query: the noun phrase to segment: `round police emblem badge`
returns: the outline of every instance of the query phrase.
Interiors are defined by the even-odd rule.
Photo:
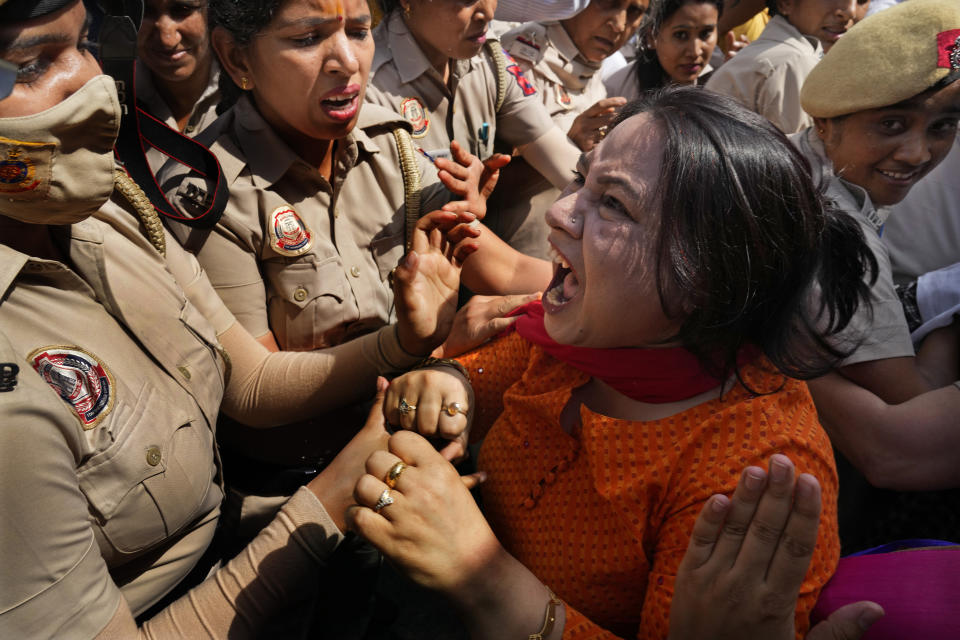
[[[112,375],[96,356],[76,346],[47,346],[34,351],[26,358],[31,365],[60,397],[69,404],[79,419],[84,430],[93,429],[109,414],[115,403],[115,385]]]
[[[425,136],[429,127],[429,120],[426,116],[425,111],[422,104],[418,98],[412,97],[402,101],[400,107],[400,113],[413,127],[412,137],[417,138],[421,138]]]
[[[269,223],[269,229],[271,244],[274,250],[283,255],[292,257],[301,255],[311,248],[313,240],[312,233],[290,205],[284,205],[275,209],[270,216]]]
[[[17,193],[36,189],[41,182],[35,178],[35,166],[29,157],[25,155],[21,149],[14,147],[7,150],[6,158],[0,161],[0,193]]]

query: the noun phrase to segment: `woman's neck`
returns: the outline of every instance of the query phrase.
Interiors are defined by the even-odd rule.
[[[573,391],[570,403],[576,410],[569,412],[579,418],[579,405],[584,405],[593,412],[620,420],[635,421],[649,421],[663,419],[680,413],[700,404],[720,397],[723,389],[729,390],[732,382],[714,388],[687,399],[668,403],[648,403],[635,400],[624,395],[597,378],[591,378],[587,383]],[[564,410],[564,416],[569,422],[568,411]],[[570,431],[565,423],[564,428]]]
[[[180,131],[184,130],[195,107],[209,84],[212,70],[212,58],[208,55],[199,65],[197,71],[185,80],[177,81],[171,81],[160,78],[154,75],[153,79],[156,89],[170,109]]]
[[[411,29],[408,22],[407,27],[421,51],[427,59],[429,63],[438,73],[445,84],[449,82],[450,64],[450,57],[445,53],[432,47]]]
[[[334,160],[337,147],[337,140],[322,140],[308,139],[301,135],[295,134],[291,136],[284,136],[286,141],[297,154],[309,164],[317,169],[318,173],[331,183],[333,182],[333,176]]]

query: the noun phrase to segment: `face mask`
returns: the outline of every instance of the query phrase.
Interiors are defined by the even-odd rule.
[[[0,214],[27,223],[55,225],[72,224],[83,220],[98,210],[112,194],[114,179],[114,163],[113,148],[119,129],[121,112],[113,79],[99,74],[67,99],[51,108],[34,115],[0,119]]]

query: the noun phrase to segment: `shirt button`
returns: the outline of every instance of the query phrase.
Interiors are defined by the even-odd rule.
[[[359,267],[355,265],[350,268],[350,272],[352,276],[356,278],[360,276],[360,271]]]
[[[185,128],[185,132],[189,134],[194,132],[196,128],[194,125],[189,125]]]
[[[531,491],[531,497],[534,499],[539,499],[543,493],[543,489],[542,485],[535,485]]]
[[[146,454],[146,459],[147,463],[151,466],[157,466],[161,462],[162,456],[159,447],[156,446],[152,446],[147,449]]]
[[[293,296],[296,301],[301,302],[305,300],[307,296],[307,290],[302,287],[298,287],[294,292]]]
[[[528,497],[523,501],[522,506],[526,509],[532,509],[535,505],[535,500],[532,498]]]
[[[177,368],[181,374],[186,380],[190,380],[191,378],[191,374],[189,370],[186,366],[178,366]]]

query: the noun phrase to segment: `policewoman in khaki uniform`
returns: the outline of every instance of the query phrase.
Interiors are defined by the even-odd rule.
[[[640,24],[647,7],[647,0],[595,0],[574,17],[558,22],[528,22],[505,33],[501,38],[504,50],[513,57],[538,89],[538,95],[555,123],[581,151],[589,151],[602,137],[616,112],[627,101],[618,96],[608,97],[600,72],[602,61],[617,51],[633,36]],[[522,252],[544,258],[548,255],[547,234],[549,230],[544,215],[561,192],[522,158],[515,159],[501,171],[499,188],[493,195],[488,207],[497,212],[504,225],[519,226],[516,230],[506,232],[512,246]]]
[[[377,375],[411,368],[429,354],[445,337],[449,324],[436,324],[438,309],[455,310],[458,279],[450,267],[412,257],[399,272],[432,277],[429,284],[412,289],[408,301],[395,297],[389,281],[419,216],[445,205],[451,197],[432,164],[414,150],[408,124],[391,111],[371,105],[361,107],[373,50],[369,11],[364,1],[314,3],[298,0],[274,3],[272,18],[260,10],[263,2],[210,2],[214,46],[226,72],[244,93],[236,105],[200,137],[218,158],[231,195],[225,213],[212,231],[174,230],[189,250],[194,251],[221,298],[244,328],[272,350],[310,352],[330,358],[331,364],[311,420],[262,431],[242,414],[219,429],[231,505],[229,514],[240,519],[239,538],[249,537],[266,523],[287,497],[331,460],[364,420]],[[159,178],[174,202],[188,214],[212,187],[178,164],[162,171]],[[282,394],[293,373],[261,381],[265,392]]]
[[[431,156],[446,155],[453,140],[484,161],[497,151],[521,155],[556,187],[563,188],[568,182],[580,152],[552,122],[540,99],[539,90],[523,72],[517,61],[505,53],[488,28],[496,7],[496,0],[487,0],[466,4],[448,0],[433,2],[422,0],[383,0],[384,19],[375,29],[376,50],[367,100],[390,108],[411,123],[414,142]],[[492,217],[486,221],[497,233],[509,240],[510,228],[491,207]]]
[[[16,85],[0,106],[0,408],[0,499],[5,523],[0,534],[0,637],[222,637],[236,633],[255,635],[268,619],[310,592],[328,556],[340,542],[344,510],[352,501],[352,477],[360,477],[363,458],[387,439],[381,423],[373,420],[331,466],[285,504],[278,518],[214,579],[203,581],[212,567],[204,554],[213,536],[223,495],[213,433],[220,404],[233,415],[248,413],[267,423],[275,411],[287,419],[311,414],[318,383],[338,362],[312,354],[269,353],[252,339],[222,304],[194,259],[168,235],[140,189],[114,165],[113,148],[121,116],[114,82],[101,73],[85,42],[85,8],[80,0],[51,0],[44,2],[0,1],[0,56],[16,68]],[[281,394],[260,392],[263,379],[282,381]],[[433,252],[417,238],[415,244],[425,264]],[[132,617],[149,611],[140,631]],[[409,281],[400,270],[398,292]],[[366,370],[370,365],[354,361],[351,367]],[[192,586],[189,597],[175,597]]]
[[[860,225],[879,267],[876,280],[871,282],[871,307],[858,313],[856,327],[865,331],[859,347],[834,373],[809,383],[822,419],[835,445],[874,486],[913,492],[960,487],[955,451],[960,437],[956,416],[960,414],[958,358],[960,331],[957,321],[928,335],[915,348],[893,280],[889,256],[880,238],[889,207],[903,200],[911,189],[945,158],[953,146],[960,114],[960,6],[952,0],[912,0],[864,19],[835,44],[808,76],[801,92],[802,108],[814,118],[814,126],[791,137],[828,185],[827,195]],[[915,520],[892,512],[888,520],[880,515],[890,504],[910,504],[920,498],[896,501],[893,493],[887,492],[872,503],[885,505],[869,517],[870,529],[890,538],[917,536],[902,528]],[[942,500],[924,500],[926,513],[918,514],[928,524],[957,526],[955,491]],[[924,537],[945,537],[949,528],[925,530]],[[898,43],[897,53],[885,47],[890,42]]]

